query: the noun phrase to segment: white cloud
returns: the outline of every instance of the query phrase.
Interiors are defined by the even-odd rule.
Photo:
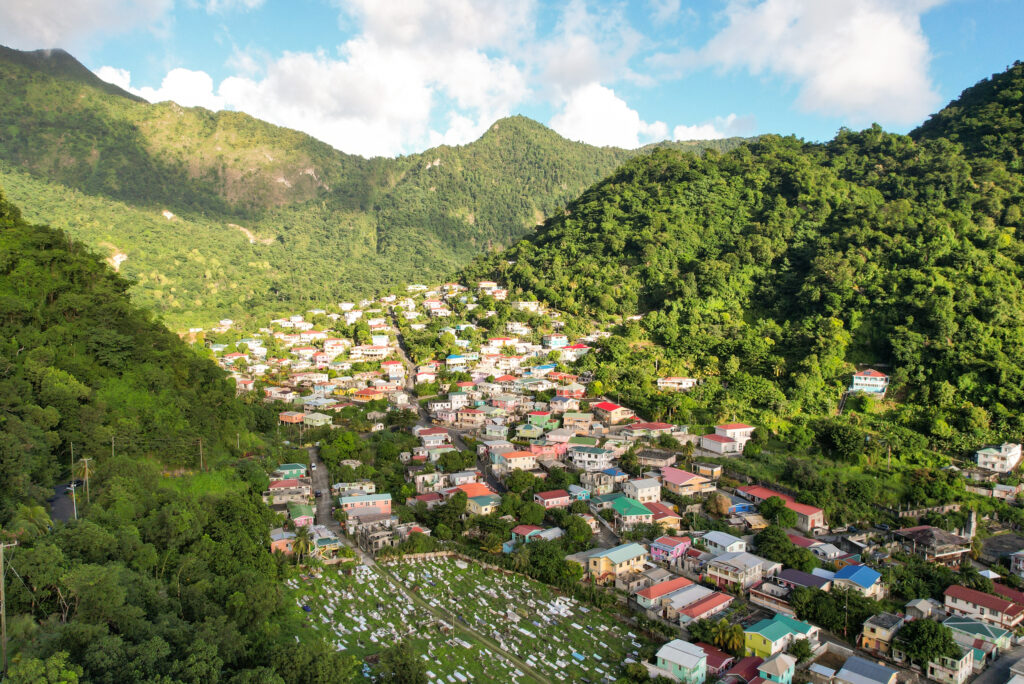
[[[744,68],[754,74],[771,73],[799,83],[798,104],[803,110],[848,117],[858,123],[876,120],[894,123],[919,122],[940,100],[928,74],[930,48],[920,24],[920,15],[943,0],[765,0],[753,3],[748,0],[731,0],[724,13],[727,25],[705,45],[701,53],[704,62],[729,68]]]
[[[694,125],[678,125],[674,127],[672,136],[673,140],[706,140],[749,135],[755,130],[755,119],[752,115],[738,116],[734,112],[724,117],[716,117],[709,121]]]
[[[264,4],[264,0],[207,0],[205,4],[206,11],[211,14],[216,13],[222,13],[235,10],[246,11],[258,8]]]
[[[103,80],[113,84],[125,90],[130,90],[130,73],[127,69],[116,68],[109,66],[103,66],[95,72],[98,77]]]
[[[488,55],[488,48],[518,41],[526,14],[519,4],[506,11],[494,3],[447,0],[440,2],[378,3],[362,0],[351,7],[365,29],[340,47],[337,57],[325,53],[286,53],[276,59],[238,51],[229,60],[238,75],[223,80],[216,88],[207,73],[176,69],[169,73],[159,88],[139,88],[132,91],[151,101],[172,99],[180,104],[239,110],[276,124],[302,130],[346,152],[365,155],[393,155],[421,148],[433,141],[455,144],[468,142],[482,134],[495,119],[509,115],[529,91],[523,71],[508,58]],[[104,68],[96,73],[109,80],[124,79],[123,75]],[[446,130],[431,129],[440,117]]]
[[[600,146],[608,145],[634,149],[644,143],[666,138],[667,125],[659,120],[652,123],[644,122],[637,112],[629,107],[627,103],[616,95],[613,90],[594,82],[575,89],[567,99],[562,110],[551,119],[550,126],[564,137]]]
[[[102,36],[113,36],[141,27],[154,27],[173,6],[173,0],[91,0],[87,2],[77,0],[1,0],[0,5],[0,44],[17,49],[63,48],[70,50],[80,48]]]
[[[649,4],[651,9],[651,19],[656,22],[661,23],[669,22],[678,18],[680,7],[680,0],[649,0]]]

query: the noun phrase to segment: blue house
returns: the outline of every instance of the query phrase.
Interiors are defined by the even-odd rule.
[[[846,565],[835,573],[833,580],[833,585],[853,590],[870,598],[881,599],[884,594],[884,586],[881,581],[881,573],[865,565]]]
[[[730,505],[728,509],[728,513],[733,515],[740,514],[752,513],[756,512],[756,505],[755,503],[732,494],[726,494],[730,501]]]
[[[568,491],[571,499],[575,500],[584,501],[589,500],[591,495],[589,490],[586,489],[577,485],[569,485]]]

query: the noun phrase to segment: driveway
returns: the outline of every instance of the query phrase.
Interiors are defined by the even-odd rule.
[[[982,673],[978,677],[973,680],[972,684],[1004,684],[1011,679],[1010,670],[1011,666],[1015,664],[1022,658],[1024,658],[1024,645],[1019,645],[1005,652],[996,660]]]

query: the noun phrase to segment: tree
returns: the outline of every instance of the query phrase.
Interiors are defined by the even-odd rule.
[[[931,620],[915,620],[904,625],[896,635],[893,643],[915,663],[925,669],[929,661],[937,660],[943,657],[956,657],[960,655],[960,650],[952,635],[950,628],[938,622]]]
[[[296,535],[293,541],[292,549],[296,557],[297,561],[301,564],[306,555],[309,554],[313,547],[313,543],[308,526],[299,526],[295,532]]]
[[[788,508],[785,501],[780,497],[776,496],[772,496],[762,502],[758,508],[759,512],[768,522],[776,524],[784,528],[794,527],[798,521],[796,513]]]
[[[796,639],[791,644],[788,650],[788,653],[797,659],[799,663],[803,663],[813,657],[813,651],[808,640],[806,639]]]
[[[520,508],[519,515],[519,523],[527,525],[539,525],[543,522],[546,512],[544,506],[534,502],[527,502]]]
[[[78,684],[79,680],[83,673],[82,667],[69,663],[69,654],[63,651],[59,651],[43,661],[35,658],[24,658],[16,660],[11,664],[5,681],[11,684]]]
[[[579,546],[586,544],[591,538],[593,533],[589,524],[582,518],[576,515],[571,515],[568,519],[565,525],[566,533],[569,539],[574,545]]]

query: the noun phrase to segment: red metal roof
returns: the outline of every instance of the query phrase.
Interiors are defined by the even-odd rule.
[[[736,441],[731,438],[724,436],[716,434],[708,434],[702,436],[702,439],[709,440],[714,442],[723,443],[733,443]]]
[[[661,597],[679,589],[684,588],[693,584],[689,579],[682,577],[678,577],[673,579],[657,583],[638,592],[638,596],[651,600]]]
[[[732,430],[749,429],[756,427],[742,423],[727,423],[729,424],[716,425],[716,429],[728,430]]]
[[[958,585],[954,585],[947,588],[943,595],[987,608],[1007,616],[1014,616],[1024,610],[1023,606],[996,596]]]
[[[732,601],[733,597],[720,592],[716,592],[691,604],[679,612],[683,615],[694,618],[714,609],[726,605]]]
[[[612,402],[602,402],[595,405],[594,408],[609,412],[624,408]]]
[[[798,503],[790,496],[762,486],[754,486],[739,487],[739,491],[759,500],[765,500],[773,496],[777,496],[783,500],[788,508],[801,515],[810,516],[822,512],[822,509],[810,505]]]
[[[538,493],[534,495],[544,500],[563,498],[567,498],[569,495],[567,491],[563,489],[559,489],[557,490],[552,490]]]

